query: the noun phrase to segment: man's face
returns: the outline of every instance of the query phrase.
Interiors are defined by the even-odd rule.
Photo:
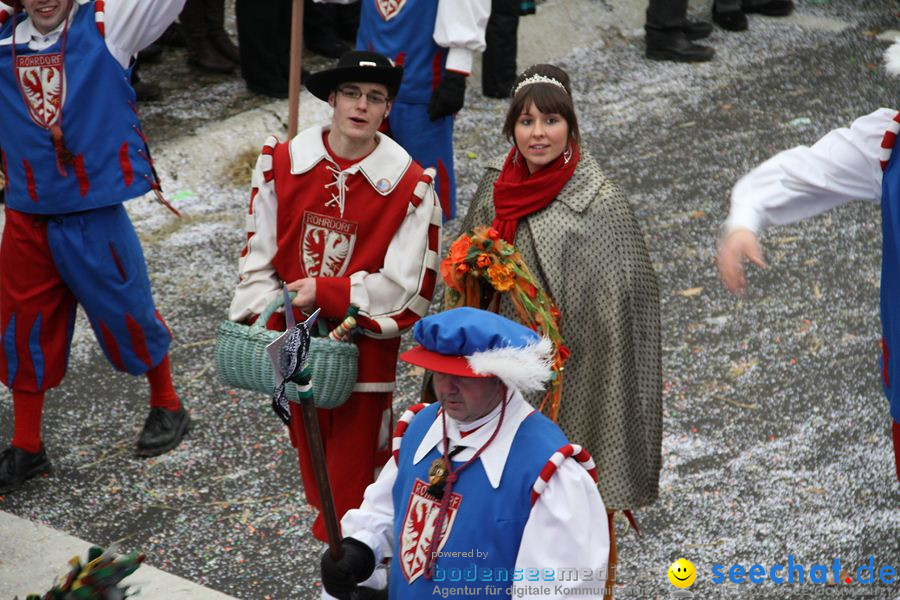
[[[497,377],[483,378],[464,377],[434,372],[433,383],[436,396],[443,408],[451,418],[463,423],[472,422],[490,413],[501,401],[505,394],[505,388]]]
[[[384,119],[389,114],[390,104],[387,87],[381,84],[361,83],[343,83],[329,96],[329,102],[334,108],[332,120],[332,131],[350,142],[356,143],[374,139],[376,132]]]
[[[65,18],[68,8],[68,0],[21,0],[26,12],[31,19],[36,29],[43,34],[47,34],[58,26]]]

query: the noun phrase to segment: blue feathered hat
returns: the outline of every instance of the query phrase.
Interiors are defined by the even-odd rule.
[[[468,377],[498,377],[510,388],[526,391],[541,390],[550,377],[553,352],[552,342],[524,326],[491,312],[463,306],[423,318],[414,327],[414,339],[421,345],[402,354],[400,359],[436,372]]]

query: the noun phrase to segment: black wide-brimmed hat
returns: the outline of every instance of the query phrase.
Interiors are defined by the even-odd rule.
[[[388,89],[390,97],[395,95],[401,83],[403,71],[402,67],[395,66],[391,60],[380,54],[372,52],[355,50],[344,53],[340,58],[336,67],[311,74],[306,79],[305,85],[310,92],[318,98],[327,101],[330,94],[342,83],[351,82],[378,83],[385,85]]]

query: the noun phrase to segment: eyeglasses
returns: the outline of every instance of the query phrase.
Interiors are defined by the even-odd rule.
[[[349,86],[347,87],[338,88],[337,92],[343,97],[349,100],[359,100],[363,95],[362,90],[356,87]],[[387,96],[378,92],[369,92],[365,94],[368,103],[374,105],[384,105],[388,100]]]

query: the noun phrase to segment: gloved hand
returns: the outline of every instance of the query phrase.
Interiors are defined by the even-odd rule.
[[[371,588],[361,586],[357,588],[350,600],[388,600],[389,598],[388,588],[376,590]]]
[[[326,550],[321,559],[321,566],[322,584],[326,591],[333,596],[342,600],[350,600],[352,594],[357,587],[357,584],[369,578],[375,569],[375,557],[373,551],[365,544],[353,538],[343,538],[341,543],[343,554],[339,560],[335,561],[331,556],[330,551]]]
[[[463,108],[466,88],[466,75],[452,71],[446,71],[443,76],[437,88],[433,93],[428,106],[428,115],[432,122],[444,117],[454,114]]]

